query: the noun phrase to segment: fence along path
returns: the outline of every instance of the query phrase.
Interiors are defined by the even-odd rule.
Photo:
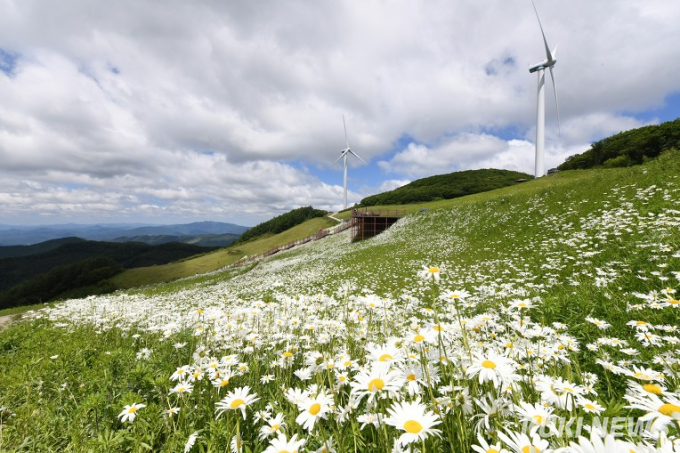
[[[287,250],[300,245],[332,235],[337,234],[352,227],[352,222],[348,220],[344,220],[340,225],[321,230],[313,235],[276,247],[260,254],[242,258],[239,260],[222,268],[225,269],[243,266],[260,260],[264,258],[275,254],[281,251]],[[333,217],[329,216],[335,220],[341,221]]]

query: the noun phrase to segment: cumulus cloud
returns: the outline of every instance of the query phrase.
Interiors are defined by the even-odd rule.
[[[196,2],[170,0],[163,2],[65,0],[58,2],[0,0],[0,167],[2,221],[28,220],[33,213],[69,221],[75,216],[122,215],[179,219],[262,220],[299,205],[339,206],[343,198],[339,173],[331,183],[316,170],[330,165],[345,142],[341,116],[346,115],[350,145],[384,177],[371,185],[393,186],[386,178],[400,180],[487,165],[532,171],[536,80],[526,69],[543,58],[543,45],[531,4],[494,0],[485,3],[437,0],[430,2],[330,1]],[[675,44],[680,38],[680,3],[659,0],[603,2],[576,0],[568,3],[537,1],[548,41],[559,45],[557,75],[563,136],[554,137],[555,123],[548,84],[548,143],[546,161],[548,166],[605,135],[642,124],[632,114],[661,106],[669,94],[680,92]],[[403,136],[413,137],[412,142],[395,146]],[[357,188],[349,196],[360,199]]]
[[[494,136],[486,134],[477,134],[465,133],[446,140],[436,146],[432,147],[421,144],[411,143],[403,151],[399,152],[389,161],[379,161],[378,164],[385,172],[402,174],[412,177],[420,177],[433,174],[450,172],[468,168],[475,162],[484,160],[503,151],[508,147],[506,142]]]
[[[391,179],[393,180],[385,180],[380,186],[378,191],[381,192],[390,191],[408,184],[412,181],[408,180],[397,180]]]

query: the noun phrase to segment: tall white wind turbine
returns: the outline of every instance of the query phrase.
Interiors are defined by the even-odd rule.
[[[535,167],[535,177],[538,178],[545,174],[544,154],[545,140],[545,92],[544,88],[545,82],[545,68],[549,69],[552,81],[558,118],[558,129],[559,127],[559,111],[556,86],[553,72],[553,68],[557,61],[555,57],[558,46],[551,52],[547,42],[537,10],[532,0],[532,4],[534,8],[542,35],[545,47],[546,55],[546,59],[530,68],[529,73],[537,72],[538,76],[537,109],[536,144]]]
[[[366,163],[361,157],[351,150],[349,146],[346,125],[344,115],[343,116],[343,123],[345,135],[346,143],[346,148],[340,151],[342,155],[333,163],[335,164],[342,158],[344,162],[344,209],[347,209],[347,160],[348,154],[351,154],[363,162]]]

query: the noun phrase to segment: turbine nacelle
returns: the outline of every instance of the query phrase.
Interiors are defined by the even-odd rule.
[[[537,71],[542,69],[551,68],[556,64],[557,60],[553,59],[552,61],[546,60],[531,67],[529,70],[530,73],[533,73]]]

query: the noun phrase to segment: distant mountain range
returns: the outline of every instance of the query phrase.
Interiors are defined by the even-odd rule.
[[[160,244],[170,242],[180,242],[211,247],[228,245],[240,235],[249,230],[249,227],[228,223],[206,221],[186,224],[166,225],[124,224],[99,224],[95,225],[73,224],[33,226],[26,226],[0,225],[0,246],[30,245],[61,238],[76,237],[88,240],[122,242],[143,242],[149,244]]]

